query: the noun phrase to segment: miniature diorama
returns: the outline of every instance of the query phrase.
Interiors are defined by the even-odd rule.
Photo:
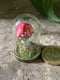
[[[40,53],[43,55],[41,56],[45,62],[53,65],[60,65],[60,48],[52,46],[50,46],[46,48],[43,49],[42,52],[41,51],[42,46],[37,44],[36,43],[37,39],[36,41],[37,37],[36,39],[38,33],[39,34],[41,35],[39,37],[42,35],[38,32],[41,32],[40,23],[38,19],[34,16],[30,14],[22,14],[16,18],[15,21],[13,29],[14,27],[14,34],[16,38],[14,39],[15,41],[16,46],[15,44],[16,48],[15,49],[15,57],[19,60],[27,62],[31,62],[38,58],[40,54]]]
[[[15,24],[15,30],[16,42],[16,46],[15,55],[17,59],[24,61],[29,61],[30,62],[36,59],[40,54],[41,49],[37,44],[33,43],[30,39],[34,34],[36,32],[35,29],[33,22],[31,25],[31,20],[35,22],[36,25],[37,23],[38,26],[35,27],[39,27],[39,25],[37,22],[39,20],[34,16],[29,15],[31,14],[26,14],[22,15],[24,14],[20,15],[19,18],[18,16],[16,21]],[[36,22],[34,21],[37,20]]]

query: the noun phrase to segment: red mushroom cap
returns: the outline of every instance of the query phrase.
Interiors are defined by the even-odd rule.
[[[24,23],[23,22],[21,23],[16,27],[15,34],[17,37],[23,37],[27,38],[31,37],[34,32],[33,27],[30,25],[32,24]]]

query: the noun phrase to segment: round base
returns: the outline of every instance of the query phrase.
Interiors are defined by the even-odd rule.
[[[42,53],[42,57],[45,62],[52,65],[60,65],[60,48],[56,47],[54,47],[50,46],[50,47],[45,48]]]
[[[17,52],[14,53],[16,58],[21,61],[26,62],[32,62],[38,58],[40,54],[41,53],[38,53],[33,57],[29,59],[24,59],[17,54]]]
[[[28,62],[32,62],[34,60],[40,55],[41,49],[39,46],[31,42],[30,41],[30,46],[25,49],[24,50],[23,45],[19,39],[18,39],[16,43],[17,47],[16,46],[15,54],[16,58],[22,61]]]

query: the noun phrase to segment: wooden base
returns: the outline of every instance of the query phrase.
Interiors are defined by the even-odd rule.
[[[15,51],[15,57],[20,61],[27,62],[28,63],[32,62],[38,58],[40,54],[40,53],[34,57],[30,59],[23,59],[19,57],[16,53]]]

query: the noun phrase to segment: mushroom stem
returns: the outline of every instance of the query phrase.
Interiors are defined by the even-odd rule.
[[[23,44],[23,49],[25,49],[29,47],[30,45],[30,43],[28,39],[26,38],[22,38],[21,41]]]

